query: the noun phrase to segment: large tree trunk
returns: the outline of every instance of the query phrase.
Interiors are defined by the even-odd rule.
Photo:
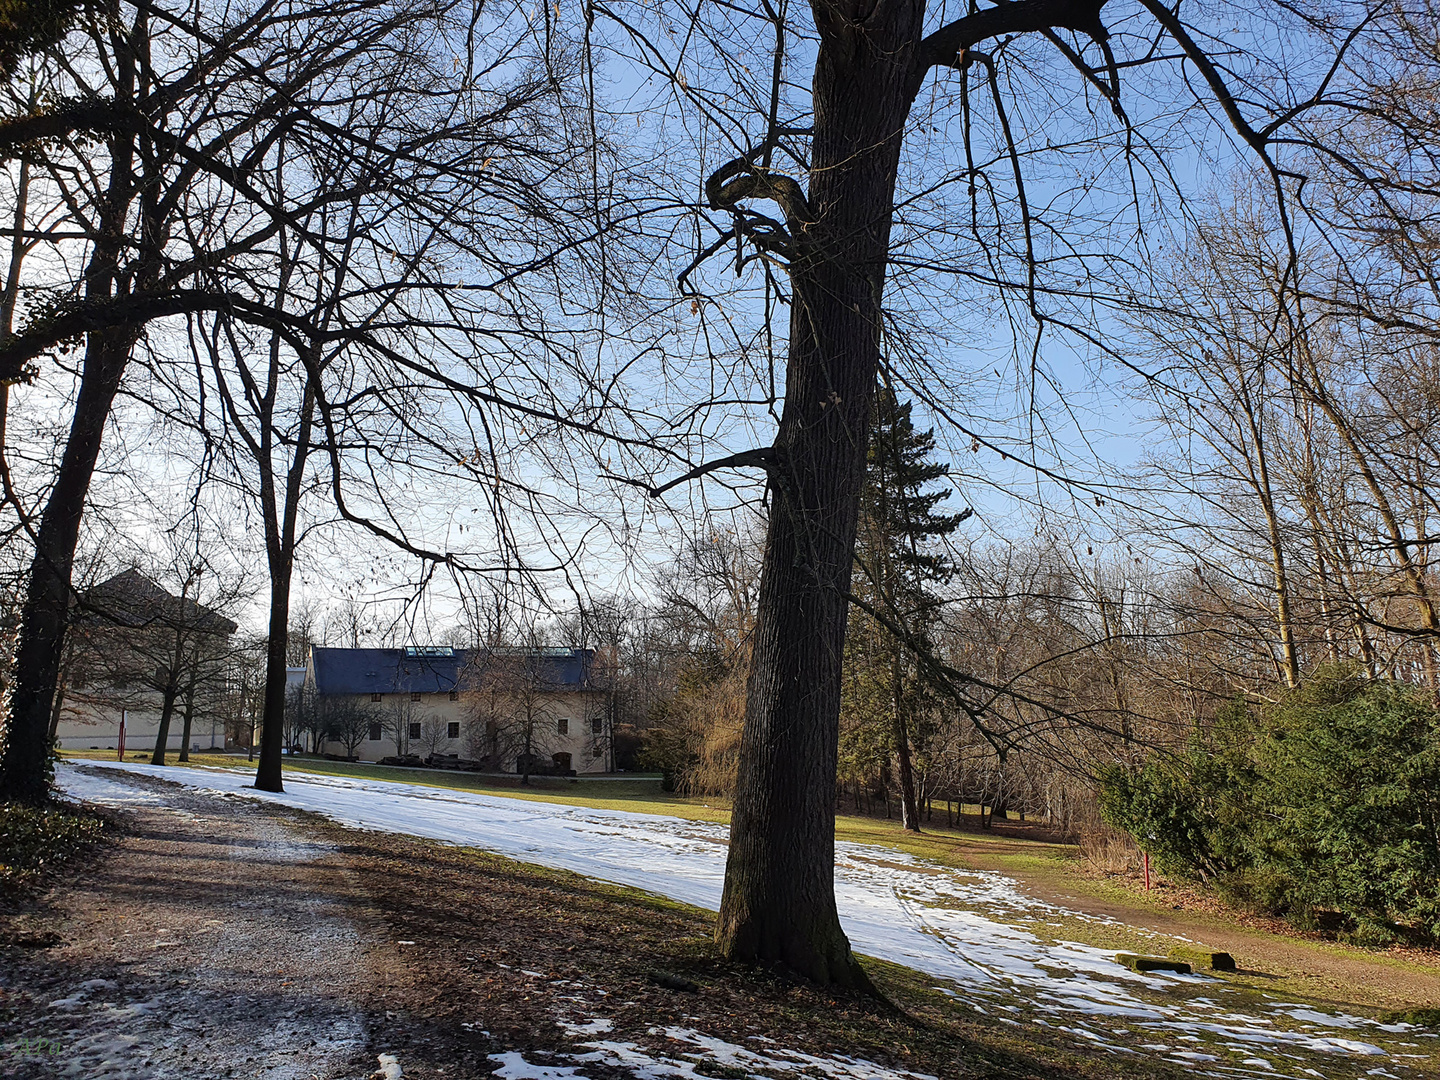
[[[256,789],[274,792],[283,792],[282,771],[283,728],[286,690],[287,662],[286,654],[291,577],[288,560],[278,571],[273,563],[271,567],[272,579],[263,717],[261,726],[260,755],[255,781]]]
[[[138,332],[129,326],[88,333],[80,381],[69,434],[55,480],[37,530],[15,651],[15,677],[5,722],[3,754],[0,758],[0,798],[39,804],[48,798],[50,775],[49,725],[60,667],[70,599],[73,563],[83,512],[107,420]],[[129,289],[129,279],[120,273],[120,256],[130,246],[125,227],[138,192],[135,137],[127,134],[114,136],[109,143],[109,177],[99,216],[97,235],[85,272],[85,299],[104,302]],[[117,39],[116,98],[133,97],[137,78],[132,48],[146,42],[146,23],[138,18],[127,43]]]
[[[869,416],[879,356],[880,309],[897,168],[922,4],[892,3],[853,13],[851,4],[815,5],[821,38],[814,78],[814,127],[809,205],[812,222],[796,229],[786,400],[775,444],[769,491],[771,506],[724,891],[716,936],[728,957],[783,965],[814,981],[870,988],[839,923],[834,896],[834,810],[842,657],[856,528],[869,434]]]
[[[301,487],[309,452],[316,396],[312,383],[307,380],[293,458],[286,475],[283,503],[277,507],[271,453],[274,440],[273,412],[266,415],[257,463],[260,467],[262,506],[266,524],[267,559],[271,578],[271,595],[265,690],[261,729],[261,753],[254,786],[260,790],[282,792],[282,756],[287,680],[288,621]],[[272,358],[270,391],[272,403],[276,366]]]
[[[40,521],[23,604],[15,658],[15,673],[0,770],[0,798],[38,804],[48,798],[50,741],[49,733],[71,591],[71,574],[84,506],[99,453],[104,428],[131,349],[129,332],[93,334],[87,345],[80,388],[70,430],[54,485]]]

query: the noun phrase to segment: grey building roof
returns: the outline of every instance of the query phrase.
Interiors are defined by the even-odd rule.
[[[82,594],[83,618],[102,621],[112,626],[135,628],[158,627],[170,629],[183,629],[227,637],[237,630],[235,622],[190,598],[176,596],[133,567],[95,585]]]
[[[594,650],[562,648],[530,649],[455,649],[433,646],[411,646],[400,648],[337,648],[313,646],[311,656],[316,691],[321,694],[399,693],[403,692],[440,693],[482,685],[488,676],[512,672],[551,690],[589,690]]]

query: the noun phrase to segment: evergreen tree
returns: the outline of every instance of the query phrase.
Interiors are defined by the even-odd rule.
[[[919,832],[919,812],[915,781],[916,756],[923,757],[928,738],[926,718],[933,710],[933,696],[916,663],[916,650],[927,649],[940,602],[934,587],[949,579],[954,567],[934,542],[952,533],[969,513],[947,514],[938,511],[952,490],[931,486],[949,476],[949,465],[934,461],[935,443],[932,431],[917,432],[912,419],[913,402],[901,402],[890,388],[881,386],[875,399],[851,590],[860,603],[853,611],[846,646],[846,675],[842,705],[845,735],[842,751],[848,771],[860,776],[888,772],[893,758],[898,775],[904,828]]]

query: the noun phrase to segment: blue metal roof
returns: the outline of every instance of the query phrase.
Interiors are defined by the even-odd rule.
[[[558,690],[578,690],[587,688],[594,649],[453,649],[427,646],[399,648],[333,648],[316,646],[311,651],[316,689],[321,694],[350,694],[410,692],[429,693],[447,692],[479,684],[487,673],[513,661],[541,686]]]

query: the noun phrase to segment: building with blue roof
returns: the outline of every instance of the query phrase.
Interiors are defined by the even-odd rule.
[[[592,648],[455,648],[446,646],[414,645],[390,648],[311,648],[305,683],[319,714],[328,717],[332,728],[326,747],[334,751],[336,741],[353,743],[353,754],[364,762],[407,756],[450,759],[489,771],[533,773],[598,773],[612,768],[611,734],[607,717],[608,689]]]

